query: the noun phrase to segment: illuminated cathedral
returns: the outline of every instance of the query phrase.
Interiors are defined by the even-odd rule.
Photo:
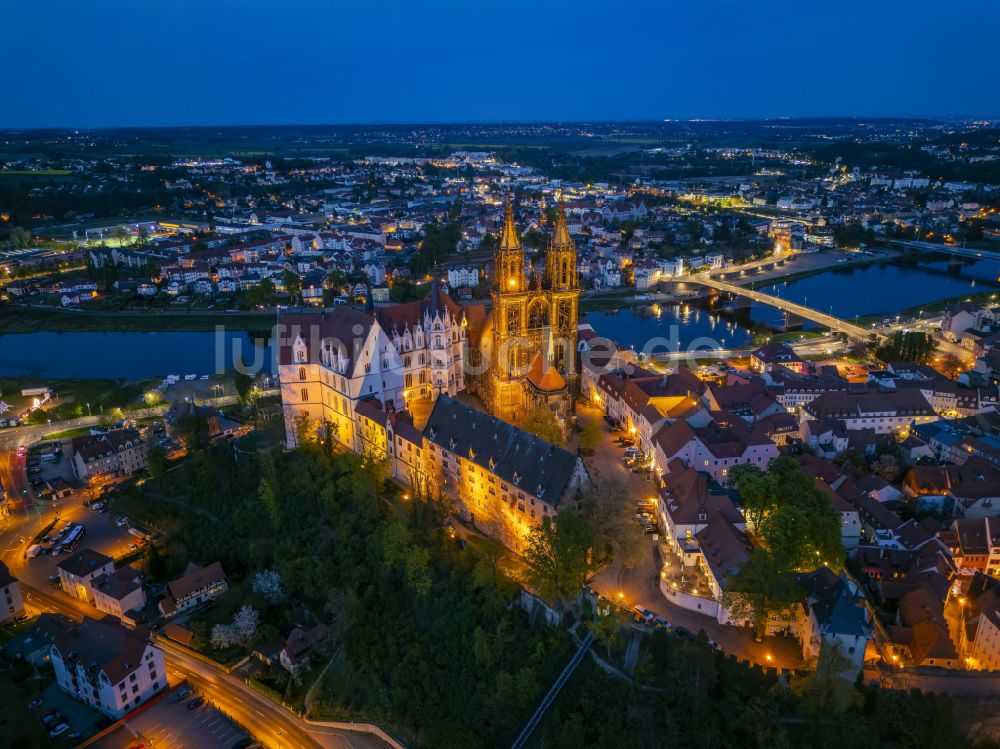
[[[525,252],[515,225],[511,204],[508,196],[503,224],[495,250],[491,296],[493,305],[480,343],[485,371],[479,376],[476,389],[489,411],[507,422],[518,423],[530,409],[541,406],[551,409],[565,427],[573,410],[573,402],[578,383],[576,358],[579,293],[579,284],[575,244],[570,237],[563,207],[559,206],[555,225],[545,253],[543,273],[526,267]]]

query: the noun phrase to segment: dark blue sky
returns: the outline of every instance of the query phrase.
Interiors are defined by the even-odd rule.
[[[652,0],[571,2],[468,0],[166,0],[19,0],[4,4],[4,64],[7,90],[0,102],[0,127],[412,122],[769,117],[828,115],[1000,115],[1000,56],[997,52],[1000,6],[996,0],[836,0],[829,2],[770,0]]]

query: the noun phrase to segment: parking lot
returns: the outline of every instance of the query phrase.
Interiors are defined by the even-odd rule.
[[[38,444],[28,451],[26,465],[27,476],[32,490],[36,496],[42,497],[47,495],[50,490],[55,490],[58,496],[72,490],[79,490],[79,482],[74,475],[71,461],[68,456],[69,452],[68,442],[57,441]]]
[[[52,682],[42,693],[42,704],[28,710],[34,719],[41,720],[54,709],[59,716],[51,718],[51,724],[46,726],[46,730],[60,723],[67,723],[68,727],[57,737],[52,740],[52,745],[57,746],[61,743],[68,745],[74,744],[81,738],[85,738],[93,734],[102,726],[110,724],[110,720],[100,712],[75,699]]]
[[[249,735],[206,700],[195,707],[191,707],[201,698],[194,691],[182,700],[177,700],[176,692],[165,696],[154,704],[132,716],[120,727],[90,745],[99,749],[124,749],[135,746],[136,737],[142,737],[146,743],[159,749],[184,749],[188,747],[214,747],[226,749],[251,743]]]
[[[29,584],[41,587],[47,584],[52,577],[58,575],[57,564],[68,556],[68,549],[58,554],[40,553],[34,558],[25,557],[26,550],[33,544],[33,534],[45,528],[52,519],[57,520],[45,537],[49,540],[40,544],[45,550],[52,550],[57,546],[59,535],[69,524],[83,524],[85,533],[75,546],[76,552],[89,547],[117,560],[131,552],[133,544],[140,548],[140,540],[129,532],[127,525],[118,526],[115,522],[116,516],[103,507],[104,512],[83,505],[79,499],[63,499],[45,503],[45,513],[39,515],[37,520],[26,525],[20,538],[10,540],[0,554],[3,560],[17,577]]]

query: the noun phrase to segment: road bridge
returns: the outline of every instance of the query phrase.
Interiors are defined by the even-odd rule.
[[[924,241],[889,239],[889,245],[897,247],[922,251],[929,251],[953,255],[959,257],[982,260],[991,260],[1000,262],[1000,252],[949,245],[938,244]]]
[[[863,340],[874,334],[870,329],[853,324],[833,316],[784,299],[713,278],[703,274],[686,277],[685,282],[704,286],[729,293],[746,297],[754,301],[760,302],[827,327],[832,331],[844,334],[851,338]]]

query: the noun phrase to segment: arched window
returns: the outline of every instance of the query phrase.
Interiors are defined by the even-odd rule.
[[[297,363],[304,363],[306,360],[306,352],[300,349],[295,352],[295,359]]]
[[[545,327],[548,323],[548,308],[544,301],[539,299],[532,303],[528,310],[528,330],[537,330]]]
[[[410,367],[411,365],[411,358],[410,356],[406,356],[405,358],[404,356],[404,366],[406,367]]]
[[[570,263],[569,259],[564,259],[561,264],[561,268],[560,283],[564,286],[568,286],[570,282]]]
[[[307,388],[302,388],[301,391],[301,400],[306,403],[309,399],[308,390]]]
[[[299,370],[299,377],[300,381],[305,381],[306,379],[306,371],[304,367],[300,367]]]

